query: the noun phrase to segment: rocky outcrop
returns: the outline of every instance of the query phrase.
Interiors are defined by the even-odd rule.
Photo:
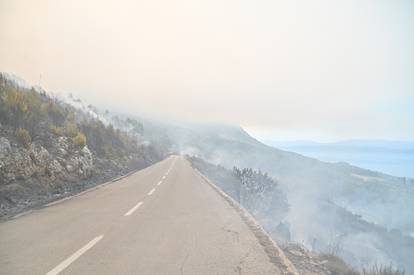
[[[47,148],[39,142],[33,142],[27,149],[19,144],[11,137],[0,136],[0,218],[6,218],[31,207],[41,205],[47,202],[82,191],[87,188],[123,174],[135,169],[139,169],[149,165],[154,161],[136,153],[113,159],[99,158],[87,146],[81,147],[75,145],[69,137],[52,137]]]
[[[44,184],[53,184],[56,179],[67,177],[69,173],[77,177],[85,179],[92,175],[94,167],[93,162],[93,156],[87,146],[80,148],[74,148],[66,137],[60,137],[54,146],[54,150],[55,154],[52,155],[48,150],[41,145],[36,143],[31,144],[30,148],[25,148],[21,146],[12,146],[9,140],[4,137],[0,137],[0,155],[1,159],[0,166],[0,181],[2,186],[21,180],[27,180],[33,177],[41,179]]]

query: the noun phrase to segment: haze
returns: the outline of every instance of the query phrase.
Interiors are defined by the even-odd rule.
[[[76,96],[104,107],[130,112],[151,113],[177,118],[241,124],[259,136],[310,139],[379,138],[394,139],[414,139],[414,77],[414,3],[410,1],[209,1],[161,1],[58,1],[0,0],[0,71],[11,72],[56,93],[72,93]]]

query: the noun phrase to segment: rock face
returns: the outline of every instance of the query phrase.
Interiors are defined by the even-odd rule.
[[[19,180],[27,180],[33,177],[40,178],[44,184],[52,184],[58,178],[65,178],[69,173],[84,179],[90,177],[93,173],[94,168],[93,159],[93,155],[87,146],[80,148],[75,148],[66,137],[59,138],[59,142],[55,144],[55,154],[52,155],[49,151],[40,144],[34,143],[27,149],[21,146],[12,146],[7,138],[1,136],[0,141],[0,155],[1,159],[0,168],[0,179],[1,185],[6,185]]]
[[[153,161],[144,158],[139,155],[129,155],[121,158],[107,159],[97,157],[87,146],[81,147],[74,145],[71,139],[67,137],[55,137],[51,139],[47,148],[39,142],[33,142],[28,149],[14,141],[12,137],[0,136],[0,218],[8,217],[32,206],[40,205],[46,202],[81,191],[96,184],[126,173],[134,169],[139,169],[149,165]]]

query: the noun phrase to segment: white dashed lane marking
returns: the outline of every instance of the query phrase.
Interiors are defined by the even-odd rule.
[[[144,202],[140,202],[132,208],[126,213],[125,212],[124,216],[128,216],[130,215],[138,209],[143,203]]]
[[[150,191],[149,191],[148,195],[150,196],[151,195],[155,192],[156,189],[154,188]]]
[[[104,235],[100,235],[92,240],[69,257],[62,262],[57,266],[46,274],[47,275],[56,275],[63,271],[66,268],[78,258],[88,250],[90,249],[104,237]]]

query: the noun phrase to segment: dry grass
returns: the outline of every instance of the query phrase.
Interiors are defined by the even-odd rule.
[[[344,260],[337,256],[332,254],[322,254],[321,256],[320,254],[320,259],[325,262],[325,265],[332,275],[360,275],[360,272],[349,266]]]
[[[86,136],[82,133],[79,132],[73,139],[74,144],[80,147],[84,147],[86,144]]]
[[[25,146],[23,147],[29,148],[30,146],[31,141],[31,137],[29,133],[26,129],[22,128],[18,128],[16,131],[16,136],[19,141],[20,142]]]
[[[391,265],[387,266],[378,266],[376,265],[369,269],[365,269],[365,267],[360,274],[363,275],[404,275],[405,273],[404,271],[400,271],[397,269],[393,269],[395,268]]]
[[[332,275],[403,275],[406,273],[395,268],[391,265],[387,266],[381,265],[375,265],[370,268],[364,268],[360,271],[357,270],[348,265],[344,260],[337,256],[332,254],[322,254],[320,256],[321,260],[325,261],[325,265]]]

